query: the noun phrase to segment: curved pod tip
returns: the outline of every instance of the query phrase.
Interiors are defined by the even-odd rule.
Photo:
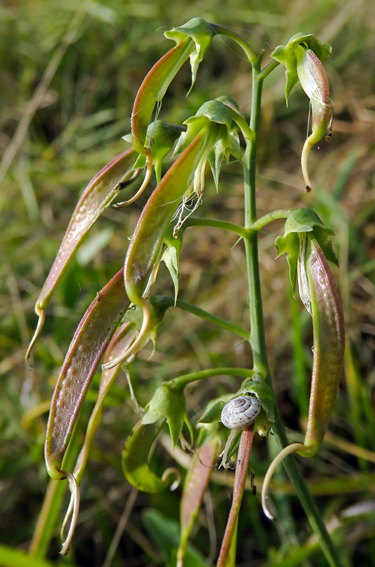
[[[35,311],[39,318],[38,321],[36,329],[28,347],[25,357],[26,362],[29,366],[33,366],[29,362],[32,350],[43,328],[45,320],[45,311],[42,309],[40,309],[37,304]]]

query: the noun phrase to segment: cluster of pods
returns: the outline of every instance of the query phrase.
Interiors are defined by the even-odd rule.
[[[148,340],[155,340],[155,330],[169,304],[155,306],[149,298],[162,260],[170,246],[170,233],[174,218],[178,218],[178,228],[182,225],[184,206],[193,200],[198,205],[204,190],[206,164],[210,163],[216,183],[222,159],[231,154],[240,160],[241,154],[237,128],[248,142],[253,134],[233,102],[225,98],[208,102],[182,128],[156,121],[150,124],[155,107],[163,98],[170,83],[185,61],[190,58],[194,83],[198,66],[213,36],[227,31],[219,26],[195,19],[165,35],[176,41],[176,46],[160,59],[145,77],[136,97],[132,114],[132,147],[115,158],[96,175],[86,188],[77,205],[53,265],[35,306],[39,321],[27,357],[42,329],[46,307],[80,243],[105,208],[112,204],[121,189],[132,187],[145,167],[144,179],[133,197],[120,205],[128,205],[140,195],[147,185],[155,168],[157,184],[141,213],[126,255],[124,266],[97,295],[87,310],[76,331],[61,369],[52,398],[45,444],[45,459],[48,472],[52,479],[68,479],[72,497],[63,528],[69,527],[62,549],[63,555],[69,549],[79,508],[79,487],[91,444],[100,420],[104,399],[123,362],[131,361]],[[342,307],[326,257],[324,228],[319,218],[300,208],[298,215],[305,214],[305,220],[286,231],[282,252],[298,251],[298,275],[301,297],[312,316],[314,335],[314,360],[307,431],[303,444],[293,444],[284,449],[270,467],[264,483],[263,504],[266,514],[271,517],[266,500],[268,482],[273,470],[284,456],[295,451],[308,458],[318,451],[331,418],[342,369],[344,337]],[[174,471],[167,471],[161,479],[148,468],[148,451],[166,420],[169,425],[173,442],[178,439],[183,423],[189,424],[186,414],[183,390],[190,379],[184,377],[161,385],[126,444],[123,455],[123,467],[128,480],[137,488],[155,492],[173,484]],[[294,52],[299,80],[311,100],[312,114],[312,134],[306,141],[302,157],[302,169],[308,188],[307,156],[310,149],[329,129],[332,108],[324,69],[318,57],[303,42],[304,36],[296,43]],[[239,431],[256,422],[259,434],[267,435],[273,423],[272,391],[250,379],[251,384],[241,389],[228,403],[236,405],[236,412],[226,405],[222,420],[226,426]],[[181,565],[188,536],[212,469],[202,467],[202,462],[213,464],[218,447],[217,437],[208,435],[207,431],[201,437],[200,457],[194,457],[186,483],[199,479],[194,502],[182,508],[183,534],[180,555]],[[84,398],[102,359],[103,363],[99,395],[87,428],[85,440],[73,473],[64,470],[63,463]],[[163,158],[170,152],[177,139],[176,159],[163,177],[160,172]],[[238,410],[248,404],[250,398],[250,420],[233,425]],[[225,403],[220,399],[209,420],[204,423],[219,422]],[[138,307],[141,317],[123,319],[131,305]],[[175,224],[172,236],[179,235]],[[247,380],[251,374],[243,372],[242,376]],[[229,459],[233,448],[225,454]],[[294,215],[291,224],[299,219]]]

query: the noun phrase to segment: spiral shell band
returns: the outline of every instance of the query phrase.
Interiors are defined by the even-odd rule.
[[[225,427],[236,430],[244,429],[250,426],[256,419],[260,413],[261,405],[259,401],[256,397],[248,395],[243,395],[229,401],[224,407],[221,414],[221,421]]]

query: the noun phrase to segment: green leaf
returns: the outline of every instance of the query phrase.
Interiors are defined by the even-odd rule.
[[[174,227],[172,223],[166,234],[164,240],[165,248],[161,260],[164,261],[173,281],[175,294],[175,303],[176,303],[178,294],[179,286],[179,281],[178,277],[179,273],[179,254],[183,239],[183,233],[181,230],[176,237],[173,235],[174,231]]]
[[[195,42],[195,50],[190,55],[190,60],[192,76],[192,84],[189,92],[194,85],[199,65],[203,58],[211,42],[214,33],[209,24],[203,18],[193,18],[183,25],[172,29],[164,33],[164,36],[169,39],[174,40],[178,44],[188,37],[189,37]]]
[[[0,563],[1,567],[53,567],[55,564],[40,557],[35,557],[23,551],[0,544]],[[73,563],[69,562],[70,567],[74,567]]]
[[[286,252],[289,266],[290,281],[294,292],[297,279],[297,266],[300,247],[300,239],[298,234],[302,235],[303,233],[312,232],[319,244],[326,258],[338,266],[338,261],[333,249],[330,236],[336,235],[331,228],[325,226],[319,217],[312,209],[306,208],[299,208],[292,211],[285,222],[284,235],[276,238],[275,244],[278,249],[278,257]]]
[[[165,421],[164,418],[149,424],[144,424],[141,420],[136,424],[126,442],[122,454],[122,467],[125,475],[130,484],[143,492],[152,493],[157,493],[168,487],[168,479],[164,480],[156,475],[149,467],[149,455],[151,448],[159,433]]]
[[[307,49],[311,49],[323,63],[327,57],[331,54],[332,50],[331,45],[319,41],[311,34],[305,34],[298,32],[289,40],[287,44],[276,47],[270,56],[285,66],[286,70],[286,89],[285,93],[287,106],[289,99],[289,95],[294,86],[299,82],[297,71],[297,60],[295,52],[295,48],[300,45],[301,45]]]
[[[225,125],[229,131],[232,126],[232,122],[231,113],[229,107],[225,104],[217,100],[210,100],[205,103],[200,107],[195,116],[189,119],[185,123],[187,124],[195,119],[195,117],[204,116],[209,119],[209,121]]]
[[[221,414],[222,410],[227,402],[233,396],[227,395],[228,398],[225,402],[222,398],[216,401],[204,414],[199,420],[198,423],[205,424],[209,424],[221,421]]]
[[[184,122],[187,126],[187,131],[181,134],[176,146],[174,154],[178,154],[184,150],[198,134],[201,130],[205,132],[205,137],[204,148],[196,165],[194,179],[194,191],[199,198],[203,194],[206,165],[208,160],[210,164],[216,187],[218,190],[218,182],[222,162],[224,155],[228,161],[230,154],[234,155],[237,159],[241,159],[241,150],[238,135],[234,128],[230,107],[219,100],[212,100],[203,104],[197,112],[195,116],[191,117]]]
[[[184,422],[186,423],[190,433],[192,442],[194,437],[192,429],[186,413],[186,404],[184,394],[184,386],[177,386],[174,381],[164,382],[158,386],[152,399],[146,407],[146,411],[142,421],[143,424],[151,424],[156,422],[162,418],[167,420],[173,445],[175,446],[179,438]]]

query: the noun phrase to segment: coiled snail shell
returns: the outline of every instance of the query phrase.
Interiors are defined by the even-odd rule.
[[[251,425],[255,421],[259,414],[261,409],[261,405],[259,401],[256,397],[248,395],[243,395],[229,401],[224,407],[221,414],[221,421],[225,427],[235,430],[245,429]]]

